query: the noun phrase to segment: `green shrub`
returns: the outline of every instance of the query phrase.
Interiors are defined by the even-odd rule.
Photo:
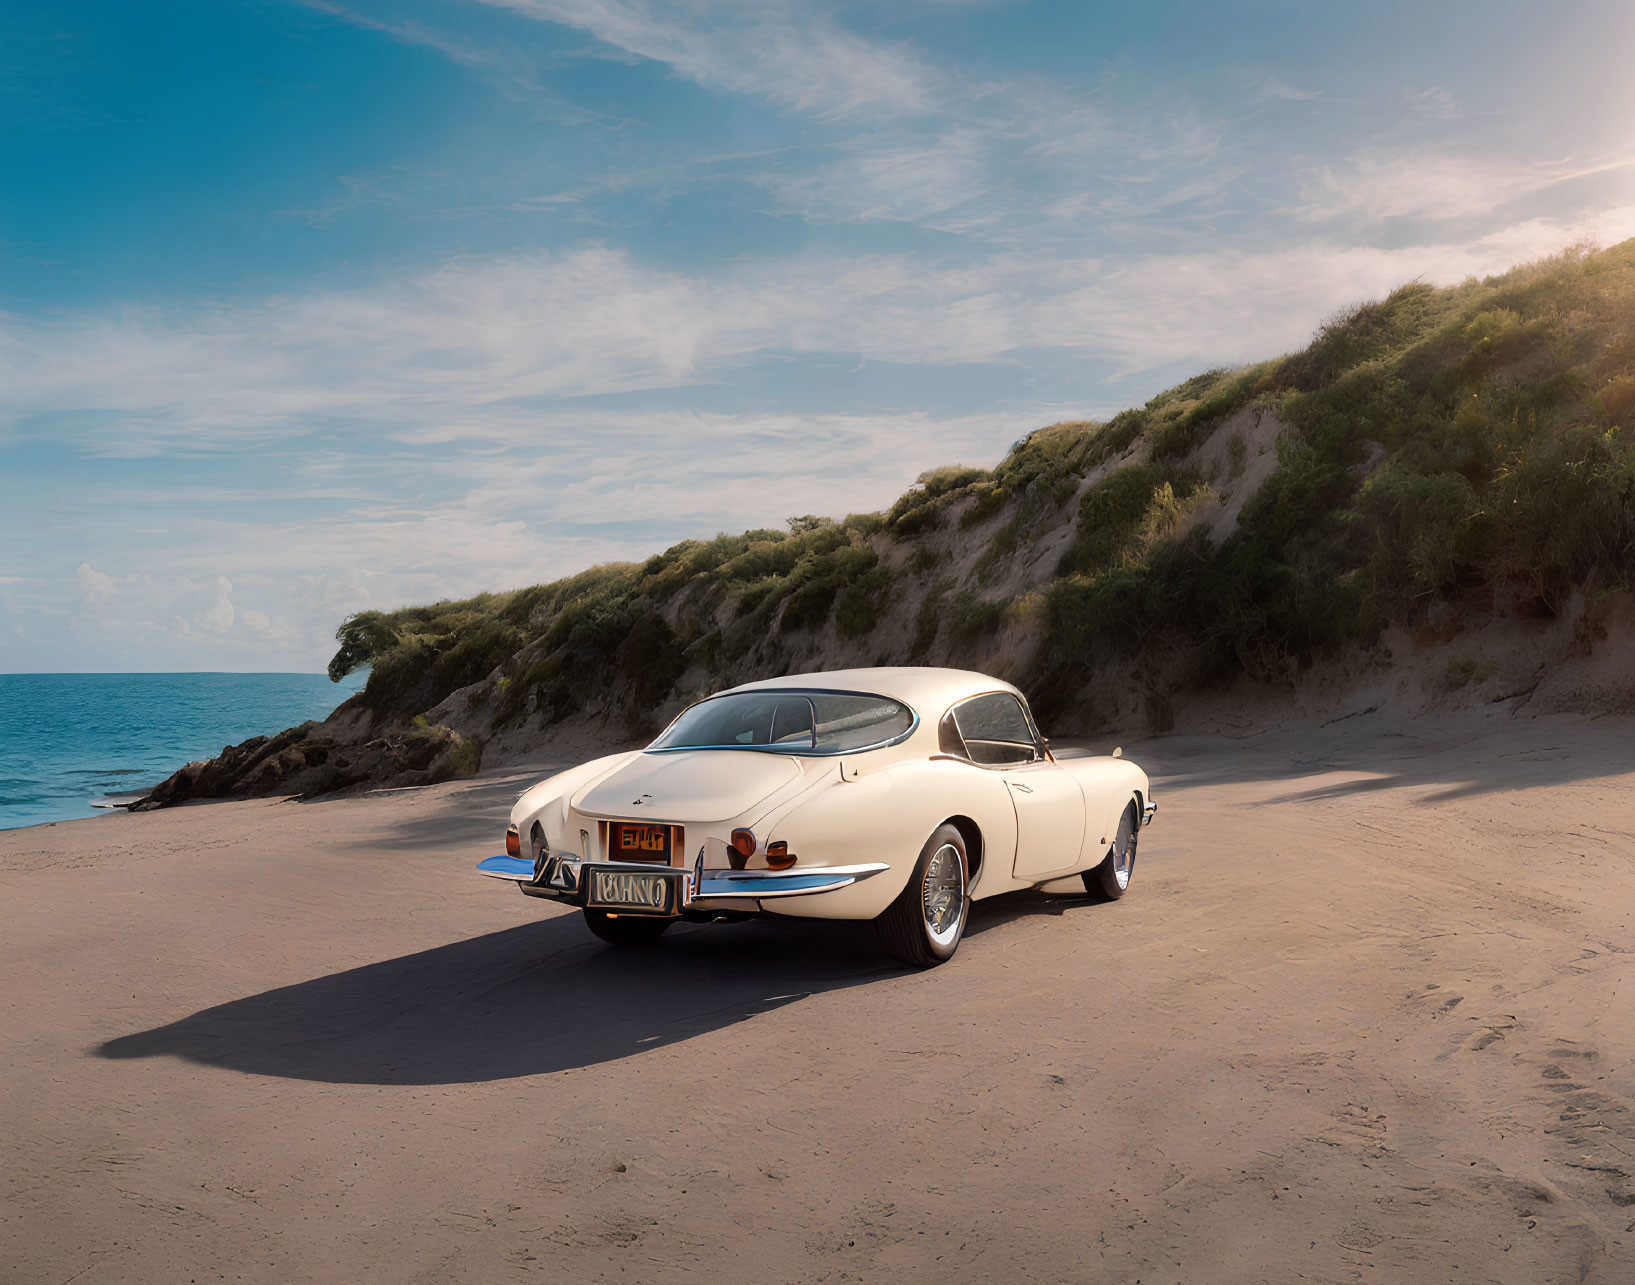
[[[364,704],[377,713],[406,712],[423,693],[436,658],[435,652],[423,642],[415,640],[398,644],[374,659],[365,685],[360,694]],[[436,700],[423,700],[424,705],[434,704]]]
[[[1101,439],[1107,427],[1091,421],[1074,421],[1055,424],[1032,432],[1013,445],[1002,462],[994,470],[993,479],[1011,494],[1019,494],[1038,482],[1049,488],[1063,478],[1082,474],[1088,466],[1086,460],[1096,442]]]
[[[1133,409],[1120,412],[1099,429],[1087,444],[1083,461],[1085,470],[1095,467],[1126,451],[1149,426],[1151,418],[1147,412]]]
[[[845,641],[866,636],[877,627],[891,581],[890,573],[879,567],[864,574],[842,592],[836,604],[835,613],[838,636]]]
[[[894,537],[907,538],[922,534],[941,525],[945,519],[946,507],[933,501],[907,509],[892,521],[889,528]]]
[[[1267,370],[1263,365],[1248,368],[1216,383],[1208,397],[1195,403],[1176,418],[1166,423],[1152,434],[1151,458],[1155,460],[1175,459],[1186,455],[1202,442],[1206,430],[1248,403],[1254,388]]]
[[[787,596],[779,624],[782,631],[817,629],[826,623],[841,586],[840,579],[826,576],[806,582]]]
[[[1323,387],[1347,371],[1389,355],[1423,332],[1427,324],[1446,316],[1447,300],[1445,294],[1422,282],[1413,282],[1392,292],[1385,300],[1356,305],[1338,312],[1323,323],[1308,349],[1284,361],[1278,377],[1287,385],[1308,392]]]
[[[1487,535],[1490,574],[1527,587],[1554,609],[1573,587],[1597,577],[1605,587],[1627,586],[1635,581],[1635,435],[1583,426],[1530,445],[1504,462],[1484,496],[1484,515],[1491,525]]]
[[[436,677],[439,685],[451,691],[473,684],[485,678],[514,654],[526,641],[523,631],[505,619],[490,618],[476,622],[463,631],[449,635],[447,649],[437,658]]]
[[[1460,474],[1417,475],[1392,466],[1375,475],[1356,496],[1354,528],[1368,559],[1372,591],[1380,609],[1392,614],[1406,609],[1415,598],[1451,588],[1462,571],[1473,563],[1479,550],[1479,533],[1472,520],[1478,509],[1478,499],[1469,481]]]
[[[392,649],[400,641],[401,629],[378,611],[362,611],[347,617],[337,629],[335,637],[342,646],[328,664],[328,675],[333,682],[338,682],[353,671]]]
[[[1477,313],[1463,328],[1463,337],[1469,345],[1468,353],[1458,368],[1461,382],[1470,382],[1524,357],[1540,348],[1547,340],[1547,327],[1541,320],[1525,321],[1509,308],[1491,308]]]
[[[900,497],[886,516],[885,526],[895,537],[906,538],[923,532],[941,524],[952,502],[977,486],[992,481],[993,475],[989,470],[958,466],[930,470],[920,476],[915,487]]]
[[[738,597],[734,607],[734,616],[741,618],[754,614],[775,595],[779,601],[787,590],[787,577],[775,576],[746,587]]]
[[[785,602],[779,624],[782,631],[822,628],[841,590],[858,581],[877,566],[878,558],[872,548],[847,546],[821,554],[810,555],[798,565],[791,577],[792,588]]]
[[[1635,585],[1635,241],[1604,251],[1573,250],[1502,275],[1441,290],[1417,282],[1329,319],[1302,353],[1241,370],[1210,370],[1106,421],[1051,424],[1016,442],[992,471],[960,467],[930,471],[885,514],[792,518],[789,530],[758,530],[680,542],[637,565],[608,564],[528,590],[350,616],[339,628],[332,677],[371,667],[359,704],[402,721],[499,668],[495,718],[563,718],[590,702],[622,712],[631,728],[668,699],[688,667],[723,680],[800,664],[805,634],[834,622],[843,639],[871,635],[891,599],[892,583],[871,542],[883,532],[911,543],[958,511],[966,528],[994,522],[973,577],[952,578],[969,558],[946,541],[921,541],[905,561],[914,576],[941,575],[918,608],[904,661],[977,645],[999,625],[1005,608],[986,600],[1000,559],[1032,556],[1050,530],[1077,516],[1078,526],[1057,578],[1038,589],[1036,618],[1045,632],[1030,680],[1043,698],[1071,705],[1098,664],[1146,665],[1148,656],[1185,657],[1186,683],[1244,673],[1271,681],[1345,641],[1368,645],[1388,621],[1412,621],[1431,600],[1468,595],[1484,608],[1528,596],[1554,610],[1573,592]],[[1236,533],[1217,546],[1186,517],[1208,494],[1176,464],[1230,413],[1250,403],[1275,410],[1295,428],[1278,439],[1276,468],[1242,508]],[[1234,477],[1247,466],[1247,446],[1237,437],[1226,444]],[[1146,460],[1101,476],[1109,462],[1144,445]]]
[[[1007,603],[980,599],[972,592],[968,591],[958,595],[947,609],[950,639],[957,647],[968,649],[979,643],[992,640],[1003,621]]]
[[[476,774],[481,769],[482,755],[482,743],[478,738],[463,736],[456,732],[451,732],[451,743],[447,752],[451,771],[455,777],[468,777]]]
[[[1057,575],[1072,575],[1092,572],[1110,565],[1129,544],[1151,505],[1155,490],[1172,476],[1168,470],[1154,464],[1131,464],[1116,470],[1088,490],[1080,502],[1078,538],[1062,557],[1057,569]]]
[[[962,516],[960,523],[962,530],[977,525],[992,518],[1002,511],[1011,494],[1004,487],[992,482],[983,482],[975,485],[970,489],[976,500]]]

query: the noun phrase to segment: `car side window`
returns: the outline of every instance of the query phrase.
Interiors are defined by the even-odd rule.
[[[1030,762],[1039,757],[1039,749],[1029,720],[1020,702],[1011,693],[999,692],[974,698],[956,706],[951,713],[971,761],[988,766],[998,766]]]

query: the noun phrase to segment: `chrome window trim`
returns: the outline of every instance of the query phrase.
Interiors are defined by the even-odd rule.
[[[810,696],[815,694],[851,696],[887,701],[909,712],[911,719],[909,727],[896,736],[866,745],[842,749],[821,749],[811,746],[791,748],[774,745],[754,745],[738,743],[713,745],[661,746],[649,745],[640,752],[658,754],[715,750],[745,751],[777,754],[789,757],[835,758],[870,752],[900,744],[909,739],[920,726],[921,720],[918,711],[904,700],[883,693],[831,688],[803,687],[752,689],[757,692]],[[677,714],[659,735],[659,739],[684,715],[700,705],[729,696],[750,694],[742,691],[729,691],[715,694],[690,704]]]

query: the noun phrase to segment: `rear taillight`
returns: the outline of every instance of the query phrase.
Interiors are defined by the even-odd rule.
[[[753,854],[757,845],[757,841],[753,832],[748,829],[740,828],[733,831],[731,837],[731,846],[739,855],[747,857]]]
[[[520,857],[521,853],[520,837],[517,826],[513,824],[506,830],[506,853],[512,857]]]
[[[789,852],[787,842],[781,841],[774,841],[768,845],[766,856],[768,867],[775,870],[785,869],[794,865],[797,859],[796,855]]]

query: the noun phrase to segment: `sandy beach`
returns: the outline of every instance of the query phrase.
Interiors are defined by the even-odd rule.
[[[230,801],[0,833],[4,964],[4,1191],[0,1275],[7,1281],[861,1280],[1630,1282],[1635,1258],[1635,723],[1560,715],[1397,725],[1373,716],[1247,740],[1172,736],[1126,747],[1154,776],[1160,816],[1144,836],[1133,895],[1107,906],[1050,889],[981,903],[951,965],[909,974],[878,953],[867,931],[781,923],[679,928],[654,955],[619,955],[590,937],[577,915],[471,873],[498,845],[511,798],[549,766],[491,773],[473,781],[324,802]]]

